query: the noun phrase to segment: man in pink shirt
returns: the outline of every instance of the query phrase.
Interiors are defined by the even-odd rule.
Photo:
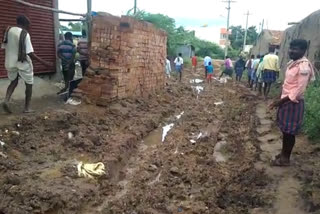
[[[308,45],[307,41],[299,39],[295,39],[290,43],[289,54],[291,61],[288,63],[281,95],[280,99],[270,104],[269,108],[278,108],[277,121],[279,127],[283,134],[283,142],[281,154],[277,155],[272,163],[273,166],[288,166],[290,163],[290,158],[292,150],[295,144],[295,137],[299,132],[302,126],[304,111],[304,100],[303,95],[310,81],[314,79],[314,70],[312,65],[304,55],[307,49]]]

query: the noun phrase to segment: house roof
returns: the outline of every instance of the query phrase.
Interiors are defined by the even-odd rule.
[[[280,45],[282,38],[284,34],[284,31],[272,30],[265,30],[268,31],[271,36],[272,36],[272,40],[270,42],[271,45]]]

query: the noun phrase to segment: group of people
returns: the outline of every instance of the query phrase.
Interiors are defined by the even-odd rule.
[[[81,65],[82,71],[82,76],[84,76],[89,65],[88,40],[87,42],[86,36],[86,32],[84,29],[82,32],[82,37],[78,42],[76,47],[73,41],[73,34],[70,32],[65,33],[64,38],[64,40],[59,43],[57,53],[58,56],[61,60],[63,79],[64,77],[65,86],[62,90],[57,93],[59,94],[67,92],[67,91],[70,86],[70,82],[74,79],[75,71],[76,54],[78,51],[79,55],[79,60]]]
[[[286,166],[290,164],[290,158],[292,150],[295,144],[295,137],[301,129],[305,107],[304,98],[304,94],[307,87],[311,80],[315,79],[315,74],[313,66],[308,59],[304,56],[308,47],[307,40],[297,39],[290,42],[289,55],[291,60],[288,64],[280,98],[269,105],[269,109],[278,108],[277,115],[277,123],[283,134],[283,141],[282,150],[280,154],[276,156],[272,164],[276,166]],[[45,61],[35,54],[28,31],[30,26],[30,20],[25,16],[17,16],[17,26],[7,28],[4,35],[1,47],[5,50],[5,67],[8,72],[8,77],[10,81],[2,107],[6,112],[11,113],[11,111],[8,104],[14,91],[17,87],[19,78],[23,79],[26,85],[25,102],[24,112],[29,113],[33,111],[29,108],[32,95],[33,77],[33,69],[32,60],[36,60],[48,67],[54,69],[55,65]],[[241,56],[235,63],[236,80],[241,81],[244,70],[248,69],[248,86],[251,88],[259,86],[259,92],[262,93],[262,86],[264,86],[264,95],[267,97],[270,91],[271,86],[276,80],[279,75],[278,56],[274,54],[274,48],[270,48],[269,53],[264,56],[252,56],[246,63]],[[88,48],[86,39],[80,40],[78,44],[78,49],[73,43],[73,35],[69,32],[64,35],[65,39],[58,45],[58,55],[62,62],[62,70],[66,85],[62,92],[67,90],[75,72],[75,55],[78,50],[83,74],[84,75],[89,63],[88,58]],[[212,60],[209,56],[204,58],[205,76],[210,83],[214,72]],[[174,61],[176,72],[179,74],[180,82],[182,78],[183,60],[181,52]],[[225,68],[221,75],[226,74],[232,76],[233,70],[232,60],[228,56],[224,63]],[[170,78],[171,69],[170,62],[167,58],[166,63],[166,72]],[[193,72],[197,66],[197,59],[195,55],[192,59]]]
[[[207,56],[204,59],[205,77],[209,83],[212,82],[213,75],[214,69],[211,57]],[[174,61],[175,67],[175,71],[178,78],[179,75],[179,79],[180,81],[182,80],[182,76],[184,60],[183,61],[182,55],[180,52],[177,57],[176,57]],[[168,57],[166,60],[166,62],[165,71],[168,78],[172,77],[171,76],[171,63]],[[196,55],[194,55],[191,59],[192,67],[192,71],[195,72],[196,72],[197,67],[198,63],[198,60]]]
[[[31,36],[28,32],[30,28],[31,23],[28,17],[22,15],[17,17],[16,22],[16,26],[8,27],[5,32],[1,46],[2,49],[5,49],[5,67],[7,71],[9,80],[11,81],[7,89],[5,98],[2,104],[3,109],[8,113],[13,113],[9,107],[9,102],[18,84],[20,77],[26,84],[24,114],[33,112],[30,107],[34,77],[33,65],[32,60],[36,60],[50,69],[55,71],[55,64],[45,61],[35,54],[31,40]],[[79,59],[81,63],[83,76],[89,64],[87,40],[85,38],[85,32],[83,32],[84,38],[79,41],[77,49],[73,43],[73,36],[71,32],[68,32],[64,35],[65,39],[59,44],[57,56],[61,59],[62,67],[62,71],[65,83],[65,87],[59,92],[59,94],[67,91],[69,87],[70,81],[72,81],[75,73],[75,56],[77,51],[80,55]]]
[[[249,58],[246,62],[241,55],[235,64],[236,81],[240,82],[242,78],[244,70],[247,70],[248,74],[248,87],[254,90],[259,90],[259,95],[262,95],[262,88],[264,88],[263,93],[266,99],[270,93],[271,85],[276,81],[279,76],[279,60],[278,56],[274,53],[276,48],[270,46],[269,53],[265,55],[257,55],[255,58],[255,55],[251,55],[250,60]],[[228,57],[225,64],[227,70],[229,66],[230,60]]]
[[[315,72],[313,66],[308,59],[304,56],[308,47],[308,41],[301,39],[295,39],[290,43],[289,52],[289,56],[291,60],[287,65],[287,67],[281,93],[279,97],[269,105],[269,109],[277,108],[277,124],[283,134],[282,143],[282,148],[281,153],[275,156],[274,160],[272,160],[271,165],[276,166],[286,166],[290,165],[290,159],[292,151],[296,141],[296,136],[301,130],[304,114],[305,105],[304,98],[304,94],[309,83],[315,79]],[[220,77],[225,74],[231,76],[233,75],[233,70],[235,70],[236,76],[236,81],[241,81],[244,71],[248,70],[248,87],[255,90],[259,89],[259,93],[262,94],[262,88],[264,89],[263,92],[266,99],[269,94],[271,86],[279,77],[279,57],[274,53],[275,49],[271,47],[266,55],[251,56],[249,60],[245,61],[243,57],[239,57],[235,64],[234,69],[230,57],[226,57],[224,64],[224,69]],[[214,69],[212,65],[212,60],[208,55],[204,59],[205,76],[209,83],[211,81]],[[175,59],[176,69],[180,74],[182,70],[183,60],[180,53],[179,56]],[[197,61],[196,57],[192,57],[192,63],[193,71],[195,71],[197,66]],[[167,65],[171,63],[167,60]]]

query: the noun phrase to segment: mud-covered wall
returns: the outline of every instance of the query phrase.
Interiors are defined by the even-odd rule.
[[[102,105],[114,100],[132,96],[144,96],[164,87],[165,83],[164,67],[165,66],[167,35],[164,31],[155,28],[152,24],[145,22],[141,22],[127,16],[117,17],[107,14],[94,17],[92,28],[92,40],[90,52],[91,56],[91,67],[95,74],[92,71],[88,76],[84,78],[79,87],[83,94],[91,100]]]
[[[312,62],[319,71],[320,67],[320,9],[310,15],[304,19],[298,24],[287,29],[281,43],[280,51],[279,55],[280,59],[280,65],[283,72],[286,68],[286,65],[289,60],[288,53],[289,46],[290,42],[294,39],[306,39],[309,43],[309,47],[306,55]]]
[[[269,49],[269,44],[270,44],[272,40],[272,36],[269,31],[263,31],[261,35],[259,37],[255,45],[254,46],[251,50],[251,54],[254,54],[255,56],[260,54],[264,54],[268,53]]]

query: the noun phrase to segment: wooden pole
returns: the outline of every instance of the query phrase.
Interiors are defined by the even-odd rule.
[[[91,50],[90,50],[92,39],[92,0],[87,0],[87,36],[89,52],[89,54]]]
[[[66,11],[60,10],[53,8],[42,6],[38,5],[23,1],[24,0],[12,0],[18,3],[23,4],[23,5],[35,8],[47,10],[57,13],[61,13],[71,15],[77,16],[81,16],[85,17],[85,14],[74,13]]]

